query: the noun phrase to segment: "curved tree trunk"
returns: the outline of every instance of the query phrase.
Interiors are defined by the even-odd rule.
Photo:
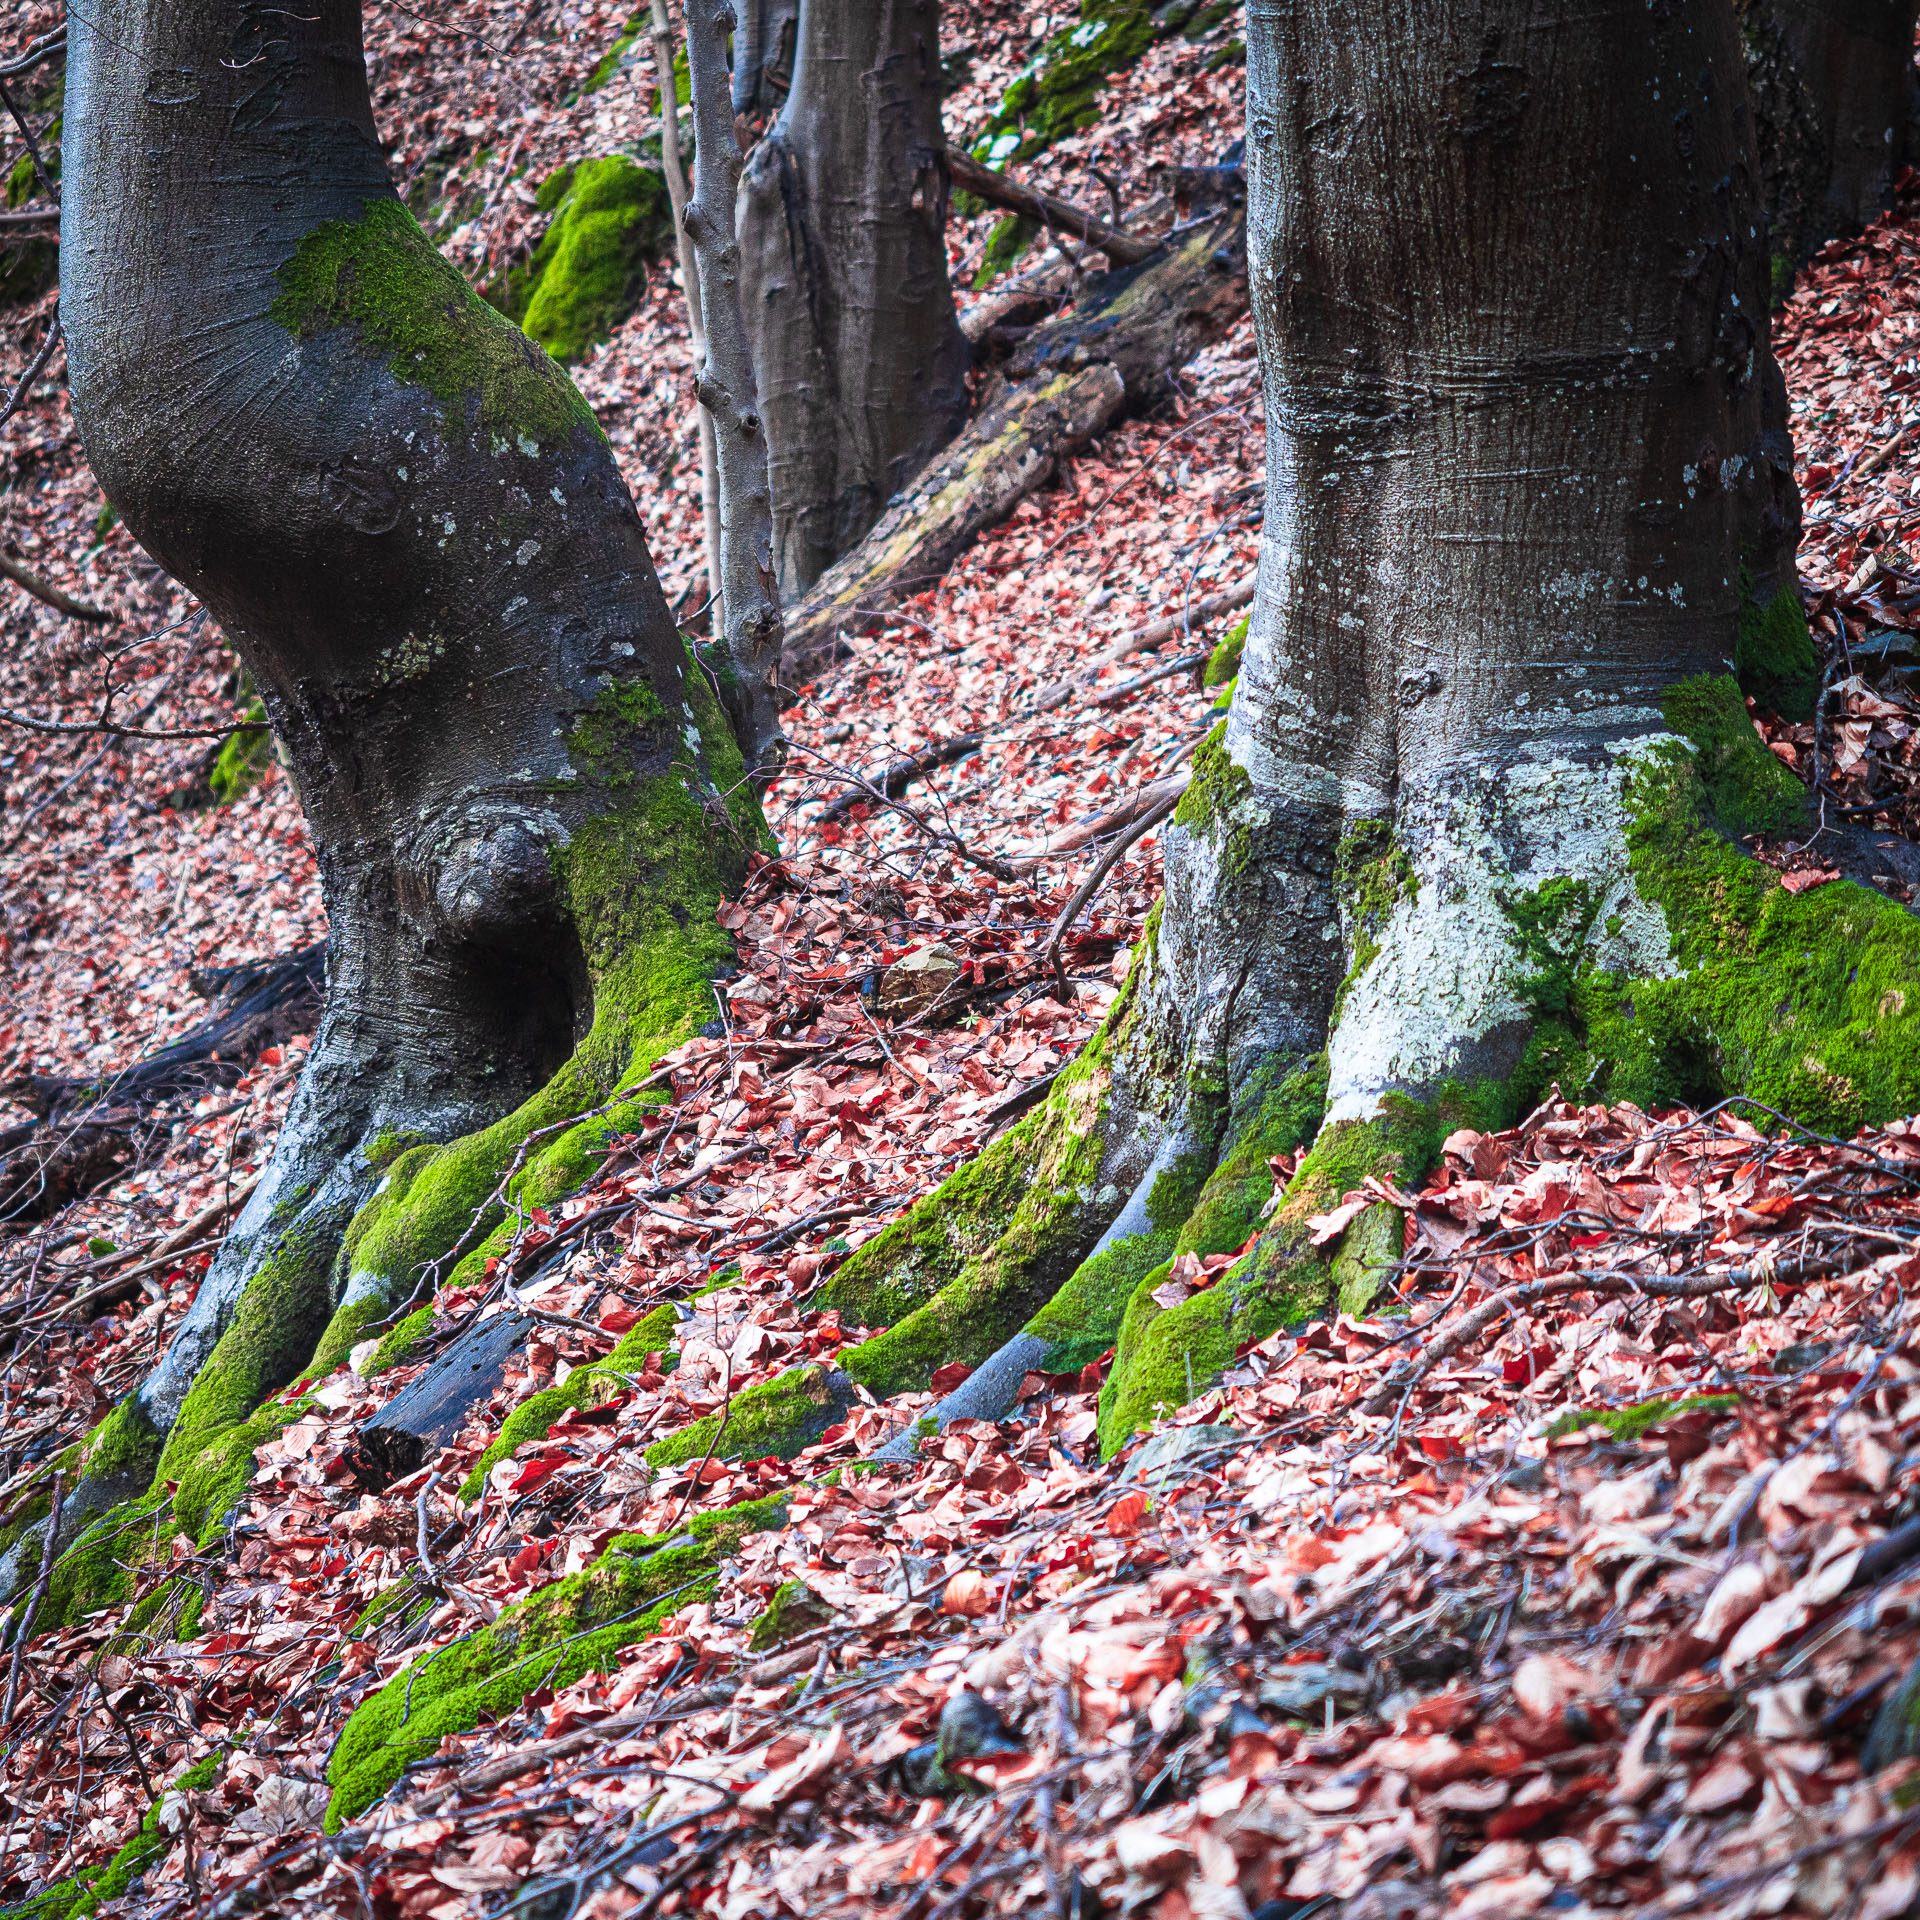
[[[1782,296],[1795,269],[1826,239],[1856,232],[1890,203],[1894,176],[1912,158],[1916,104],[1915,39],[1920,0],[1735,0],[1745,43],[1747,75],[1756,118],[1763,191],[1776,257],[1775,292]]]
[[[1216,1379],[1242,1345],[1340,1302],[1364,1312],[1401,1249],[1398,1211],[1357,1207],[1343,1234],[1308,1224],[1376,1176],[1417,1179],[1455,1126],[1505,1127],[1550,1093],[1664,1105],[1745,1090],[1813,1124],[1845,1130],[1920,1102],[1920,919],[1848,883],[1790,896],[1738,838],[1800,821],[1805,792],[1761,745],[1726,662],[1780,670],[1763,645],[1812,659],[1797,600],[1742,623],[1743,564],[1763,594],[1789,572],[1798,521],[1780,381],[1770,359],[1756,165],[1733,16],[1712,2],[1439,1],[1416,16],[1377,0],[1249,8],[1249,269],[1266,393],[1268,492],[1258,593],[1228,716],[1203,749],[1166,841],[1166,895],[1107,1023],[1037,1112],[844,1264],[822,1301],[883,1331],[839,1360],[873,1394],[923,1387],[941,1361],[979,1365],[938,1415],[1004,1413],[1025,1371],[1077,1368],[1117,1348],[1101,1401],[1105,1447]],[[803,1399],[800,1375],[735,1400],[728,1438],[765,1451]],[[1272,1159],[1311,1146],[1277,1199]]]
[[[89,1438],[74,1521],[128,1496],[165,1504],[190,1533],[214,1527],[250,1472],[254,1408],[305,1371],[328,1368],[407,1299],[424,1271],[493,1229],[506,1176],[526,1204],[569,1189],[644,1107],[635,1087],[661,1052],[711,1016],[709,976],[731,953],[712,911],[763,829],[718,702],[674,630],[631,499],[592,412],[547,356],[479,300],[427,241],[390,186],[369,105],[356,0],[316,0],[315,13],[170,0],[109,0],[69,25],[63,298],[74,410],[100,484],[144,545],[207,602],[241,653],[288,749],[320,863],[330,921],[327,1008],[273,1162],[154,1374]],[[126,1579],[107,1549],[62,1562],[69,1588]]]
[[[739,206],[745,303],[771,456],[777,573],[782,598],[795,598],[865,534],[900,490],[965,421],[970,350],[960,331],[947,274],[944,233],[948,194],[941,123],[937,0],[805,0],[793,84],[777,122],[748,159]]]

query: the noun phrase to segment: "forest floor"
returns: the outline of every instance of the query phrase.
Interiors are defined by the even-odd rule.
[[[1040,964],[1046,931],[1094,856],[1073,830],[1177,766],[1210,722],[1185,632],[1042,710],[1035,695],[1252,569],[1264,457],[1257,367],[1246,323],[1194,362],[1165,412],[1117,427],[791,712],[797,765],[770,797],[780,844],[727,914],[742,947],[723,1036],[681,1049],[661,1121],[554,1215],[527,1218],[508,1264],[546,1324],[452,1444],[398,1481],[370,1469],[356,1435],[427,1363],[327,1379],[261,1453],[251,1496],[216,1554],[181,1536],[140,1570],[171,1608],[133,1634],[121,1608],[28,1639],[0,1760],[0,1900],[174,1919],[251,1910],[391,1916],[1143,1914],[1201,1916],[1799,1913],[1890,1920],[1920,1898],[1920,1787],[1908,1676],[1920,1651],[1920,1123],[1829,1141],[1743,1106],[1665,1115],[1552,1101],[1505,1135],[1458,1137],[1419,1193],[1379,1190],[1407,1219],[1393,1311],[1264,1340],[1156,1436],[1101,1464],[1093,1435],[1099,1374],[1030,1378],[1016,1418],[955,1426],[914,1466],[854,1471],[928,1396],[863,1405],[795,1460],[647,1466],[644,1449],[784,1367],[861,1337],[807,1304],[819,1277],[999,1128],[1098,1024],[1160,884],[1154,837],[1141,839],[1064,942],[1067,989]],[[0,440],[0,549],[108,619],[74,622],[0,581],[0,708],[44,727],[120,721],[176,740],[0,727],[0,1080],[117,1067],[202,1018],[188,974],[294,951],[325,935],[312,854],[281,771],[214,806],[206,768],[245,696],[221,639],[103,511],[60,387],[61,357]],[[1920,409],[1920,194],[1821,258],[1779,322],[1808,511],[1801,580],[1828,672],[1817,726],[1763,728],[1778,754],[1887,836],[1920,841],[1920,514],[1903,451]],[[204,1271],[205,1252],[162,1261],[127,1299],[75,1309],[97,1275],[244,1189],[263,1162],[303,1056],[299,1040],[265,1052],[87,1200],[0,1243],[0,1522],[154,1359]],[[529,178],[648,130],[651,63],[572,99],[626,22],[611,8],[454,4],[435,22],[374,0],[368,40],[397,173],[435,175],[443,245],[478,279],[526,245]],[[772,1493],[788,1516],[722,1560],[717,1584],[582,1671],[551,1646],[518,1704],[471,1714],[325,1833],[329,1758],[354,1708],[453,1647],[632,1533],[658,1535]],[[698,510],[680,299],[666,274],[578,377],[623,457],[670,595],[694,588]],[[1137,206],[1157,164],[1217,158],[1243,115],[1232,15],[1205,40],[1161,42],[1102,96],[1100,123],[1020,171],[1086,201],[1096,166]],[[970,133],[1025,55],[1029,10],[976,0],[945,9],[949,42],[973,48],[948,129]],[[497,1448],[507,1417],[670,1305],[673,1345],[536,1436]],[[863,987],[935,944],[962,970],[967,1010],[944,1025],[877,1012]],[[821,803],[899,754],[971,730],[983,744],[905,796],[915,817]],[[22,367],[46,331],[51,299],[5,316],[0,365]],[[435,1353],[500,1302],[446,1289],[433,1300]],[[1838,884],[1816,837],[1763,851],[1800,886]],[[991,221],[955,222],[956,265],[978,260]],[[977,852],[1031,863],[1010,883],[969,864]],[[58,12],[20,8],[23,44]]]

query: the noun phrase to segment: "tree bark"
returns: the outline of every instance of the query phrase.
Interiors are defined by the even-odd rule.
[[[948,282],[944,230],[949,192],[941,127],[937,0],[809,0],[801,10],[794,82],[780,115],[748,161],[738,213],[749,324],[771,451],[777,574],[783,598],[795,599],[866,534],[897,494],[966,420],[969,356]]]
[[[1104,430],[1128,405],[1143,406],[1166,398],[1173,374],[1228,326],[1245,302],[1244,218],[1236,211],[1179,236],[1143,264],[1090,278],[1072,309],[1025,332],[986,390],[980,410],[962,434],[908,484],[861,543],[826,571],[787,616],[784,678],[790,686],[830,660],[841,641],[882,624],[890,607],[937,581],[973,537],[1005,520],[1021,500],[1052,477],[1060,460]]]
[[[1891,202],[1893,177],[1912,158],[1916,107],[1915,36],[1920,0],[1736,0],[1755,115],[1766,210],[1774,239],[1776,296],[1783,296],[1792,274],[1824,240],[1857,232]]]
[[[1400,1212],[1373,1205],[1322,1245],[1311,1224],[1372,1176],[1418,1181],[1455,1127],[1506,1127],[1545,1098],[1694,1104],[1740,1092],[1839,1133],[1920,1104],[1920,921],[1893,900],[1844,882],[1796,897],[1741,844],[1756,831],[1805,831],[1806,792],[1761,745],[1726,663],[1754,650],[1741,618],[1743,563],[1761,595],[1790,574],[1797,522],[1781,385],[1770,356],[1757,168],[1734,19],[1712,2],[1438,1],[1415,16],[1379,0],[1259,0],[1249,11],[1249,269],[1268,420],[1268,488],[1258,589],[1228,715],[1202,749],[1165,839],[1166,891],[1106,1025],[1028,1118],[842,1265],[818,1302],[883,1331],[836,1359],[874,1397],[924,1386],[943,1362],[978,1369],[931,1417],[1004,1414],[1025,1376],[1112,1359],[1100,1397],[1104,1449],[1216,1380],[1248,1342],[1339,1305],[1365,1313],[1401,1252]],[[739,1395],[731,1419],[764,1450],[788,1386]],[[1273,1161],[1309,1149],[1278,1194]]]
[[[782,621],[773,568],[773,516],[767,438],[743,310],[741,255],[732,217],[739,195],[740,161],[727,85],[726,45],[734,20],[732,0],[687,0],[688,52],[696,135],[694,192],[681,219],[699,262],[699,286],[706,347],[697,372],[697,391],[714,434],[719,502],[721,591],[725,645],[722,693],[757,781],[776,770],[784,751],[774,691],[781,663]]]
[[[303,1372],[325,1371],[456,1255],[483,1262],[510,1192],[522,1206],[570,1190],[655,1098],[638,1087],[660,1053],[712,1017],[710,975],[731,956],[712,911],[764,830],[724,715],[673,627],[631,499],[593,414],[548,357],[482,302],[433,250],[390,185],[369,104],[356,0],[317,0],[316,10],[208,9],[189,0],[110,0],[69,27],[63,297],[74,409],[95,475],[143,545],[208,604],[241,654],[287,747],[320,864],[329,919],[328,1004],[272,1163],[157,1369],[90,1439],[73,1519],[127,1497],[166,1504],[189,1533],[213,1528],[250,1471],[253,1409]],[[127,1578],[105,1553],[76,1556],[55,1581]]]
[[[662,156],[689,319],[691,355],[696,378],[707,354],[697,252],[683,222],[690,191],[680,145],[674,39],[666,0],[651,0],[652,35],[659,86]],[[703,520],[703,537],[709,600],[714,612],[710,631],[719,631],[724,614],[720,550],[721,539],[717,455],[712,417],[696,400]]]

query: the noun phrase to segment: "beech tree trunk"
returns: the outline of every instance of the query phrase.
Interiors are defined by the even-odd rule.
[[[1920,1103],[1920,920],[1888,898],[1847,882],[1792,896],[1742,842],[1757,831],[1805,832],[1806,793],[1759,741],[1728,663],[1765,675],[1814,661],[1790,571],[1798,521],[1781,383],[1770,356],[1759,177],[1736,22],[1716,1],[1439,0],[1414,14],[1380,0],[1255,0],[1249,9],[1248,268],[1265,388],[1269,480],[1258,588],[1231,701],[1165,834],[1166,891],[1108,1021],[1035,1112],[841,1266],[819,1301],[882,1331],[838,1360],[875,1397],[924,1387],[943,1362],[977,1368],[934,1416],[1004,1414],[1029,1370],[1054,1374],[1112,1357],[1100,1398],[1104,1448],[1216,1381],[1241,1349],[1283,1325],[1371,1305],[1402,1251],[1402,1213],[1365,1199],[1364,1180],[1418,1181],[1455,1128],[1501,1128],[1560,1096],[1668,1105],[1748,1092],[1813,1125],[1845,1131]],[[834,1384],[802,1373],[736,1398],[723,1444],[765,1452]]]
[[[796,598],[874,525],[891,500],[965,421],[970,350],[960,331],[947,274],[944,229],[949,194],[941,121],[937,0],[807,0],[801,10],[794,80],[779,118],[748,159],[738,208],[746,313],[771,454],[777,574],[782,598]]]
[[[389,183],[370,107],[356,0],[316,0],[313,12],[188,0],[105,0],[69,25],[62,302],[74,409],[94,473],[144,547],[206,601],[240,652],[288,749],[321,869],[329,922],[326,1011],[272,1164],[155,1372],[91,1437],[62,1529],[119,1500],[166,1505],[190,1534],[216,1528],[249,1473],[256,1407],[303,1372],[328,1370],[459,1255],[481,1260],[508,1186],[523,1205],[570,1190],[653,1097],[636,1091],[655,1058],[713,1016],[709,976],[732,952],[712,910],[764,833],[734,738],[670,618],[632,501],[594,415],[548,356],[481,301],[427,241]],[[60,1580],[125,1580],[112,1554],[65,1559]]]
[[[1735,0],[1743,34],[1764,185],[1763,201],[1774,236],[1776,294],[1783,294],[1793,271],[1826,239],[1855,233],[1890,203],[1894,176],[1914,155],[1916,101],[1915,40],[1920,0]]]

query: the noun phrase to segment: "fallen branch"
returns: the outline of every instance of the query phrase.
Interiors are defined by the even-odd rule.
[[[1092,683],[1102,671],[1137,652],[1154,651],[1168,641],[1220,616],[1251,603],[1257,587],[1257,574],[1249,577],[1191,606],[1180,615],[1163,617],[1093,657],[1072,676],[1039,690],[1032,703],[1033,711],[1045,711],[1066,703],[1076,690]]]
[[[62,336],[61,325],[56,311],[45,340],[4,405],[0,407],[0,426],[10,421],[24,403],[33,384],[44,370]]]
[[[1191,782],[1191,773],[1183,771],[1143,788],[1112,809],[1061,834],[1040,851],[1016,857],[1012,864],[1022,872],[1111,834],[1123,832],[1147,814],[1172,809]]]
[[[848,636],[871,632],[887,619],[887,609],[938,580],[972,539],[1005,520],[1022,500],[1053,476],[1061,458],[1083,446],[1131,405],[1162,398],[1172,375],[1226,326],[1244,304],[1244,218],[1236,212],[1163,243],[1141,264],[1090,278],[1075,308],[1032,329],[1005,364],[1005,386],[996,386],[975,420],[913,481],[857,548],[834,563],[787,615],[783,679],[793,686],[836,656]]]
[[[989,204],[1031,220],[1052,231],[1064,231],[1106,255],[1116,267],[1142,263],[1159,250],[1159,242],[1131,235],[1048,193],[1023,184],[953,147],[946,148],[947,169],[954,184]]]
[[[911,784],[935,769],[966,759],[980,747],[986,737],[983,732],[975,731],[933,744],[890,762],[878,780],[879,791],[888,800],[898,800]],[[869,798],[871,790],[863,786],[844,790],[823,808],[817,820],[822,823],[842,819],[853,806]]]
[[[1438,1364],[1513,1309],[1559,1293],[1590,1291],[1602,1294],[1635,1293],[1659,1299],[1692,1299],[1761,1283],[1811,1279],[1837,1270],[1838,1262],[1825,1255],[1785,1267],[1745,1266],[1687,1275],[1643,1274],[1611,1269],[1563,1272],[1494,1295],[1429,1342],[1418,1361],[1394,1370],[1359,1406],[1368,1415],[1385,1414],[1399,1398],[1414,1391]]]
[[[66,53],[66,29],[64,24],[30,45],[22,54],[6,64],[0,64],[0,79],[8,79],[24,74],[48,59]]]
[[[1164,793],[1113,839],[1052,924],[1042,955],[1042,970],[1051,970],[1064,996],[1070,997],[1071,991],[1060,961],[1059,948],[1069,926],[1098,891],[1117,862],[1127,850],[1175,809],[1181,796],[1179,792]]]
[[[73,599],[5,555],[0,553],[0,574],[13,581],[41,602],[70,617],[96,624],[110,622],[113,617],[112,613]]]

